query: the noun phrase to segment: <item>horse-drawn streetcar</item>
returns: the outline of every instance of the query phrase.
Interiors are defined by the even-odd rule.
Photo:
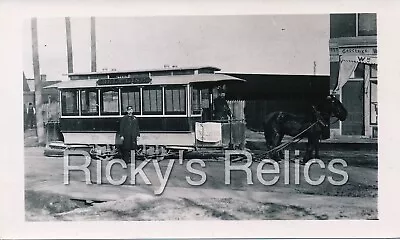
[[[215,73],[219,68],[205,66],[196,68],[170,68],[154,70],[132,71],[121,71],[81,73],[69,74],[70,80],[62,82],[56,85],[59,91],[61,112],[59,120],[59,126],[65,146],[76,145],[82,145],[89,146],[91,155],[96,158],[105,159],[110,159],[118,154],[119,122],[125,113],[127,106],[132,106],[139,123],[140,135],[138,146],[147,146],[140,148],[141,154],[152,155],[165,155],[174,150],[197,150],[205,148],[210,149],[242,148],[245,142],[244,119],[216,118],[214,102],[220,91],[228,85],[243,82],[244,80],[227,75]]]

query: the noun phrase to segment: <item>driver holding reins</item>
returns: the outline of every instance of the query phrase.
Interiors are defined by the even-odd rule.
[[[220,86],[217,90],[219,95],[218,97],[214,99],[214,106],[213,119],[216,120],[228,120],[228,118],[232,118],[232,114],[227,102],[225,98],[225,90],[221,87]]]

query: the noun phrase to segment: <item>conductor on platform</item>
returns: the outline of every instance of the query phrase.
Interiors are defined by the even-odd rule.
[[[225,90],[221,87],[222,88],[218,88],[218,92],[219,96],[218,97],[214,99],[214,119],[217,120],[228,120],[228,117],[232,117],[232,114],[227,102],[225,98]]]
[[[127,110],[127,114],[121,119],[119,132],[121,136],[122,144],[121,148],[122,152],[122,156],[123,160],[127,163],[131,163],[131,151],[137,149],[137,138],[140,137],[140,132],[139,127],[138,120],[133,114],[133,107],[128,105]]]

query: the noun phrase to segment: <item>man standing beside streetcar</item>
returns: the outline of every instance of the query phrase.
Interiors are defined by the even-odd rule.
[[[121,119],[119,133],[121,137],[122,143],[121,149],[122,153],[122,157],[123,159],[126,163],[130,163],[131,161],[131,153],[132,149],[133,151],[137,150],[137,138],[140,137],[140,132],[139,127],[138,120],[133,114],[133,107],[128,105],[127,110],[127,114]]]

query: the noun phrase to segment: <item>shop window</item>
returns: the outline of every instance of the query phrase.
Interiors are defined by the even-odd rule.
[[[162,114],[162,100],[162,88],[160,87],[153,87],[149,88],[144,88],[143,91],[142,102],[143,100],[143,114]]]
[[[81,114],[84,115],[97,115],[98,113],[98,91],[95,89],[91,89],[93,90],[82,90],[80,91],[81,97],[80,95],[81,103]]]
[[[330,37],[333,38],[349,37],[366,36],[377,36],[377,18],[375,13],[362,13],[358,14],[330,14]]]
[[[175,86],[173,87],[166,87],[165,90],[165,114],[186,114],[186,87],[184,86]]]
[[[129,106],[132,106],[133,108],[133,114],[138,115],[140,115],[141,109],[141,104],[140,89],[138,88],[126,88],[128,89],[123,89],[121,93],[122,101],[122,112],[126,112],[126,108]]]
[[[111,89],[109,90],[102,90],[101,93],[101,114],[106,115],[120,114],[119,113],[119,98],[118,96],[119,94],[117,89]]]
[[[377,21],[376,14],[374,13],[361,13],[359,14],[358,15],[358,36],[377,36]]]
[[[331,14],[330,17],[330,37],[332,38],[351,37],[355,37],[356,35],[356,14]]]
[[[371,98],[370,111],[371,112],[370,117],[370,123],[376,125],[374,124],[378,124],[378,110],[377,91],[377,82],[375,81],[371,81],[370,94]]]
[[[364,77],[364,73],[365,65],[362,63],[358,63],[357,67],[356,68],[353,73],[352,72],[351,78],[359,79],[359,78],[363,79]]]
[[[68,91],[63,91],[61,94],[62,111],[62,115],[67,116],[75,116],[79,114],[78,107],[78,95],[76,90],[66,90]]]

